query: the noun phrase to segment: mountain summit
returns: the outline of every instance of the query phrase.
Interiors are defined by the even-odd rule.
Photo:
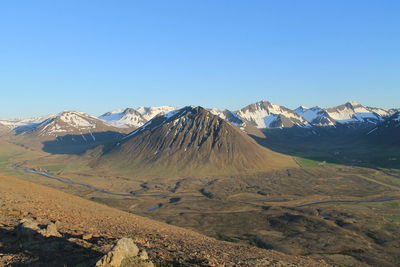
[[[227,174],[234,174],[263,171],[285,167],[295,166],[294,161],[289,157],[271,151],[259,145],[251,138],[236,127],[201,107],[188,106],[168,113],[162,116],[156,117],[128,135],[121,141],[106,149],[96,162],[100,166],[111,166],[133,170],[139,174],[159,174],[177,176],[216,175]]]
[[[236,113],[242,120],[247,121],[248,124],[254,126],[258,128],[284,128],[296,126],[308,126],[308,122],[300,116],[293,111],[289,109],[279,105],[273,104],[267,101],[261,101],[256,103],[249,105],[238,111]]]

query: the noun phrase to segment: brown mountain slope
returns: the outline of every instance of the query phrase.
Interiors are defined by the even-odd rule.
[[[8,134],[10,133],[10,129],[6,126],[0,123],[0,136],[3,135]]]
[[[106,148],[96,163],[96,167],[104,167],[135,172],[141,174],[171,176],[189,176],[252,173],[296,166],[292,158],[271,151],[259,145],[239,129],[219,117],[200,107],[186,107],[177,111],[155,118],[140,128],[131,133],[120,142]]]
[[[55,221],[62,235],[67,240],[71,236],[78,236],[83,233],[88,233],[97,237],[87,240],[84,246],[90,249],[92,243],[99,239],[106,240],[105,242],[114,242],[114,238],[129,237],[133,238],[135,242],[148,251],[152,262],[172,263],[176,266],[221,266],[220,264],[227,266],[327,266],[324,262],[316,261],[306,257],[290,256],[275,251],[259,249],[254,247],[215,240],[192,231],[158,222],[121,211],[70,195],[57,190],[11,177],[0,176],[0,234],[3,235],[17,224],[18,220],[24,218],[34,218],[40,223],[47,224],[51,221]],[[0,246],[0,266],[6,260],[13,263],[13,257],[17,257],[25,251],[11,251],[4,249],[9,245],[6,239],[1,239]],[[63,258],[60,258],[59,266],[63,266]],[[57,249],[53,248],[52,253],[58,254]],[[69,253],[62,248],[62,253]]]

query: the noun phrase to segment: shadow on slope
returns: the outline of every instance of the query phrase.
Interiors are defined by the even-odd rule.
[[[118,132],[109,131],[104,132],[100,132],[90,133],[75,135],[71,135],[59,136],[52,140],[47,140],[42,142],[43,146],[42,150],[48,153],[55,154],[72,154],[79,155],[85,153],[87,150],[92,149],[98,146],[103,145],[109,144],[121,139],[125,135]]]
[[[335,127],[303,128],[298,127],[279,129],[266,129],[262,131],[262,135],[251,134],[249,135],[261,145],[277,152],[293,156],[319,161],[324,161],[328,163],[348,165],[348,166],[395,168],[400,168],[400,144],[399,139],[393,138],[379,137],[368,135],[373,127],[372,125],[361,127],[349,127],[339,126]]]
[[[62,237],[44,237],[38,234],[32,233],[32,236],[28,238],[21,238],[17,233],[15,229],[11,230],[0,228],[0,238],[1,242],[0,249],[0,255],[4,256],[0,258],[0,265],[20,267],[25,266],[58,266],[62,267],[67,266],[93,266],[102,255],[99,251],[97,251],[92,248],[93,244],[82,240],[78,236],[66,235]],[[91,240],[91,242],[101,242],[101,240]]]

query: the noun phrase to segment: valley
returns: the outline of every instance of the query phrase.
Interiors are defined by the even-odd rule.
[[[400,181],[397,124],[386,124],[391,117],[373,122],[342,124],[331,127],[332,119],[327,120],[328,126],[298,126],[309,123],[286,109],[262,102],[236,113],[211,111],[198,107],[186,107],[182,109],[160,109],[164,112],[152,118],[128,120],[127,115],[142,116],[139,112],[128,110],[101,115],[109,120],[125,116],[121,125],[115,122],[110,126],[77,112],[78,119],[65,111],[50,127],[62,132],[67,128],[65,135],[45,135],[46,126],[23,133],[5,133],[0,138],[0,173],[30,182],[48,187],[120,210],[191,230],[220,240],[253,246],[270,251],[274,250],[290,255],[305,256],[339,266],[396,266],[400,259]],[[284,114],[268,128],[258,128],[260,120],[270,121],[272,115],[251,121],[248,114],[264,106]],[[68,126],[64,129],[63,116],[67,116],[68,120],[83,123],[87,129]],[[394,137],[383,142],[381,137],[368,134],[373,128],[375,133]],[[138,128],[126,128],[128,121],[145,123]],[[278,124],[286,121],[282,116],[292,119],[289,124]],[[80,119],[94,122],[84,124]],[[324,116],[330,113],[318,110]]]
[[[315,163],[312,168],[309,160],[296,159],[305,163],[303,167],[243,176],[229,176],[194,178],[159,178],[116,176],[85,169],[74,156],[48,155],[42,152],[32,151],[22,152],[27,149],[9,144],[8,150],[14,150],[14,156],[7,159],[3,153],[2,173],[11,174],[25,180],[55,188],[103,204],[170,224],[191,229],[215,238],[232,242],[249,244],[268,249],[272,249],[295,255],[306,255],[329,262],[346,266],[362,265],[366,263],[370,265],[395,266],[398,253],[397,249],[400,209],[400,183],[398,178],[380,171],[366,168]],[[24,172],[28,168],[48,172],[52,176],[62,179],[63,183],[39,174]],[[387,200],[383,202],[372,202],[380,199]],[[36,158],[39,153],[42,158]]]

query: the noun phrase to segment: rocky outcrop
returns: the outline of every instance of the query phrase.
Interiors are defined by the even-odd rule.
[[[21,240],[21,238],[25,238],[30,239],[37,234],[40,234],[45,237],[61,237],[61,235],[58,231],[57,226],[53,223],[52,223],[45,225],[40,225],[36,222],[30,219],[23,219],[17,227],[17,235]]]

